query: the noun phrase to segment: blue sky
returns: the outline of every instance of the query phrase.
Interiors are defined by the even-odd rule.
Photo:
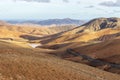
[[[33,19],[31,20],[35,19],[37,20],[46,19],[63,18],[84,19],[85,20],[86,20],[99,17],[120,17],[120,0],[0,0],[0,19],[2,20],[9,19],[7,20],[14,19],[28,20]]]

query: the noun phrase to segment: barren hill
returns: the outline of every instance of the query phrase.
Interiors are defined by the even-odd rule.
[[[4,21],[0,20],[0,26],[5,25],[9,24],[8,23]]]
[[[27,45],[23,47],[19,45],[26,44],[24,43],[15,43],[0,41],[0,67],[0,79],[3,80],[38,80],[89,80],[111,80],[116,79],[114,80],[119,80],[120,76],[119,76],[116,74],[109,73],[92,67],[85,65],[72,62],[60,59],[57,57],[53,56],[43,53],[42,53],[40,49],[33,49],[27,46]]]
[[[93,58],[107,62],[115,63],[120,64],[119,59],[120,54],[119,53],[119,46],[120,48],[119,41],[120,37],[119,32],[120,34],[119,23],[119,18],[98,18],[100,19],[95,19],[85,24],[84,25],[70,30],[59,34],[50,36],[43,38],[41,42],[45,44],[45,45],[39,47],[42,48],[47,48],[55,50],[57,50],[52,53],[63,58],[66,58],[66,56],[68,60],[76,61],[77,62],[84,63],[90,65],[91,62],[87,61],[81,60],[81,58],[77,57],[73,57],[73,55],[68,54],[67,49],[73,49],[77,52],[83,54],[87,55],[85,56],[91,56],[89,57]],[[106,70],[112,72],[116,73],[120,73],[119,69],[110,68]],[[103,69],[104,69],[105,65],[103,66],[96,66]],[[101,26],[102,22],[103,23],[106,22],[106,24]],[[116,24],[114,27],[113,24]],[[97,26],[97,30],[96,28]]]
[[[99,60],[104,61],[109,63],[118,64],[120,63],[119,58],[120,60],[119,47],[120,47],[119,42],[120,38],[119,33],[120,33],[119,24],[119,19],[113,18],[100,18],[91,21],[81,26],[73,28],[72,29],[68,28],[64,31],[63,31],[64,26],[60,31],[60,28],[44,27],[40,27],[25,26],[9,25],[5,25],[0,27],[1,33],[0,37],[3,38],[21,38],[28,39],[28,41],[23,41],[19,43],[14,41],[13,39],[3,41],[0,41],[0,53],[0,61],[1,69],[0,69],[2,78],[7,79],[23,79],[28,80],[32,79],[39,80],[43,79],[50,80],[56,80],[54,79],[61,80],[67,80],[65,79],[74,80],[98,80],[112,80],[114,79],[119,80],[119,76],[116,74],[108,73],[111,72],[120,74],[120,70],[118,68],[114,68],[107,64],[98,66],[94,66],[92,61],[87,60],[82,58],[81,57],[72,55],[68,50],[73,49],[76,53],[81,55],[82,53],[85,57],[89,56],[90,60],[92,58],[96,60]],[[28,42],[37,43],[39,42],[43,45],[41,45],[34,49],[29,46],[28,47]],[[106,72],[98,69],[97,68],[105,70],[110,72]],[[106,22],[106,25],[101,25],[101,24]],[[57,56],[49,55],[50,54],[58,55]],[[69,60],[74,61],[74,62],[67,61],[65,60]],[[113,20],[110,19],[114,19],[118,21],[117,22]],[[117,24],[117,25],[113,27],[113,24]],[[42,35],[47,35],[45,36],[40,36]],[[88,65],[83,65],[83,64],[87,64]],[[96,26],[98,27],[100,28],[96,28]],[[76,62],[80,62],[78,63],[74,63]],[[93,67],[89,67],[92,65]]]
[[[7,23],[3,21],[1,21],[0,24],[0,29],[1,33],[0,37],[3,38],[22,38],[20,36],[28,35],[29,36],[35,36],[33,35],[38,36],[42,36],[54,34],[61,32],[62,32],[72,29],[76,27],[76,25],[64,25],[58,26],[54,25],[48,26],[43,26],[29,25],[14,25]]]
[[[106,61],[120,64],[120,59],[119,61],[120,57],[120,52],[119,54],[120,50],[119,51],[120,43],[120,39],[115,39],[113,40],[107,41],[94,44],[90,45],[92,44],[88,45],[75,48],[75,50],[81,53],[87,54],[98,59],[101,59],[102,61],[102,59]]]
[[[87,23],[82,26],[85,26],[89,29],[95,31],[96,31],[107,28],[120,28],[120,18],[97,18],[99,19],[94,19]]]
[[[54,39],[49,41],[48,39],[46,42],[48,41],[48,43],[55,43],[70,42],[81,42],[79,41],[87,42],[91,40],[93,40],[101,37],[105,35],[115,34],[120,32],[120,28],[119,30],[120,24],[120,19],[118,18],[100,18],[92,20],[87,23],[83,25],[70,30],[62,33],[61,34],[56,36],[56,38],[52,38]]]

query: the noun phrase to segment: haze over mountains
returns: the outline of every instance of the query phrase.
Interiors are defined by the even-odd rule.
[[[24,21],[14,20],[16,21],[12,20],[7,21],[7,22],[15,24],[26,24],[24,23],[28,24],[26,23],[30,24],[28,23],[32,24],[45,25],[77,25],[78,26],[83,24],[86,22],[84,20],[80,20],[74,19],[67,18],[63,19],[54,19],[42,20],[38,21],[40,20],[26,20],[28,21],[24,20],[26,21],[22,20]]]

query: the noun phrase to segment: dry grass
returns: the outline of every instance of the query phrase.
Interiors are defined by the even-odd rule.
[[[75,28],[73,27],[77,27],[73,25],[59,26],[46,26],[48,27],[44,26],[37,26],[37,27],[33,25],[26,25],[28,26],[24,25],[7,25],[3,24],[5,25],[0,25],[0,31],[1,33],[0,38],[5,38],[5,37],[9,38],[7,37],[14,38],[18,38],[22,35],[39,35],[43,36],[44,35],[48,35],[57,33],[69,30]]]
[[[99,43],[87,45],[78,47],[75,48],[75,50],[81,53],[89,55],[93,57],[96,57],[97,58],[106,60],[112,62],[120,63],[119,59],[120,53],[119,54],[120,50],[119,47],[120,49],[120,42],[119,41],[120,39],[115,39],[113,40],[107,41]]]
[[[99,70],[85,65],[79,64],[72,62],[60,59],[57,57],[53,56],[43,53],[41,53],[39,49],[34,49],[27,47],[22,47],[12,43],[0,41],[0,75],[0,79],[3,80],[89,80],[100,80],[97,78],[108,78],[105,80],[111,80],[116,79],[114,80],[119,80],[120,77],[117,75],[116,75]],[[111,76],[111,78],[108,77]]]
[[[74,29],[63,33],[58,36],[57,35],[55,39],[54,37],[56,36],[49,36],[53,38],[52,40],[50,39],[49,39],[45,41],[46,40],[42,41],[45,42],[47,41],[47,43],[52,44],[58,43],[56,44],[61,43],[68,43],[75,42],[73,43],[80,42],[88,42],[92,40],[96,39],[102,36],[106,35],[119,33],[120,32],[119,28],[118,30],[116,29],[110,29],[112,28],[105,29],[98,31],[87,31],[81,32],[79,33],[80,30],[84,29],[84,27],[79,27]]]
[[[111,38],[111,36],[110,36],[111,40],[110,41],[108,37],[108,40],[102,43],[101,43],[98,41],[94,41],[94,40],[106,35],[111,35],[115,34],[120,32],[120,29],[107,28],[102,30],[97,31],[93,31],[87,30],[87,32],[85,28],[85,31],[81,32],[78,31],[84,30],[84,27],[77,27],[77,28],[70,30],[66,32],[62,33],[59,35],[57,35],[55,39],[54,37],[56,36],[50,36],[52,38],[45,40],[42,41],[45,42],[47,41],[47,43],[45,47],[56,49],[57,50],[53,53],[64,55],[66,51],[66,49],[71,48],[76,48],[74,49],[80,53],[86,54],[90,56],[100,58],[98,59],[103,59],[107,61],[112,62],[120,63],[119,58],[120,53],[119,55],[120,49],[119,51],[120,46],[119,44],[119,40],[115,40],[118,36]],[[67,46],[64,44],[68,44]]]
[[[119,55],[119,51],[120,46],[119,44],[119,40],[115,40],[107,42],[100,43],[96,42],[88,42],[94,39],[98,38],[104,35],[110,34],[114,34],[120,32],[120,30],[110,29],[105,29],[100,31],[94,32],[87,30],[81,33],[81,30],[85,29],[83,28],[85,27],[78,27],[71,30],[54,35],[45,38],[41,38],[39,41],[40,36],[34,36],[37,35],[46,35],[53,34],[59,32],[59,28],[46,28],[30,27],[26,26],[22,27],[16,26],[11,26],[5,25],[7,26],[1,26],[0,31],[1,33],[0,38],[18,38],[22,35],[28,35],[26,36],[30,38],[34,38],[38,39],[32,42],[39,42],[42,40],[41,39],[46,41],[43,42],[48,42],[47,47],[57,48],[59,48],[55,50],[43,49],[34,49],[29,46],[27,42],[7,41],[0,41],[0,80],[120,80],[120,76],[116,74],[114,74],[107,72],[86,65],[80,64],[85,62],[77,63],[73,62],[64,60],[52,55],[46,54],[48,53],[62,55],[65,53],[66,49],[70,48],[74,48],[77,51],[91,56],[105,59],[107,61],[119,63],[119,57],[115,55]],[[71,57],[69,54],[70,58],[68,56],[67,60],[70,60],[78,62],[81,59],[77,57]],[[111,69],[111,72],[116,72],[115,70]],[[60,32],[64,30],[62,29],[61,28]]]

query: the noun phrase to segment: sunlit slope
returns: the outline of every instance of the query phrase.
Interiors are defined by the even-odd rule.
[[[23,33],[15,31],[11,31],[3,28],[0,28],[0,38],[19,38],[20,35],[23,35]]]
[[[58,36],[54,37],[56,36],[51,36],[51,38],[46,40],[41,41],[44,43],[54,44],[57,43],[69,43],[73,42],[71,43],[75,42],[73,43],[80,42],[87,42],[97,39],[106,35],[108,35],[120,33],[120,30],[119,29],[115,29],[107,28],[109,29],[105,29],[98,31],[91,31],[78,33],[74,31],[76,30],[73,30],[63,33]]]
[[[50,35],[55,34],[57,33],[66,31],[74,28],[75,27],[77,26],[73,25],[66,25],[58,26],[52,25],[54,26],[50,25],[52,26],[42,26],[28,25],[14,25],[10,24],[0,21],[0,38],[9,39],[21,39],[34,40],[38,39],[42,36]]]
[[[112,80],[114,79],[119,80],[120,77],[117,75],[102,71],[85,65],[79,64],[76,63],[63,60],[60,59],[54,56],[49,55],[44,53],[42,53],[38,50],[27,47],[22,47],[18,45],[16,45],[17,43],[14,44],[12,43],[0,41],[0,75],[1,73],[0,78],[2,80],[14,80],[18,79],[23,80],[89,80],[87,79],[92,80],[103,79]],[[110,76],[112,77],[109,77]]]
[[[44,26],[36,25],[38,26],[34,25],[30,24],[32,25],[15,25],[4,23],[3,25],[3,22],[1,22],[0,29],[3,30],[11,31],[16,32],[27,34],[38,35],[48,35],[57,33],[66,31],[74,28],[75,27],[77,26],[75,25],[67,25],[55,26],[57,25]]]
[[[51,44],[58,43],[62,43],[77,42],[87,42],[98,38],[106,35],[115,34],[120,32],[120,19],[118,18],[97,18],[99,19],[94,19],[83,25],[70,30],[62,33],[56,36],[57,37],[53,36],[53,39],[47,39],[46,41],[44,40],[43,39],[43,43],[46,42]],[[52,37],[51,35],[50,37]]]

